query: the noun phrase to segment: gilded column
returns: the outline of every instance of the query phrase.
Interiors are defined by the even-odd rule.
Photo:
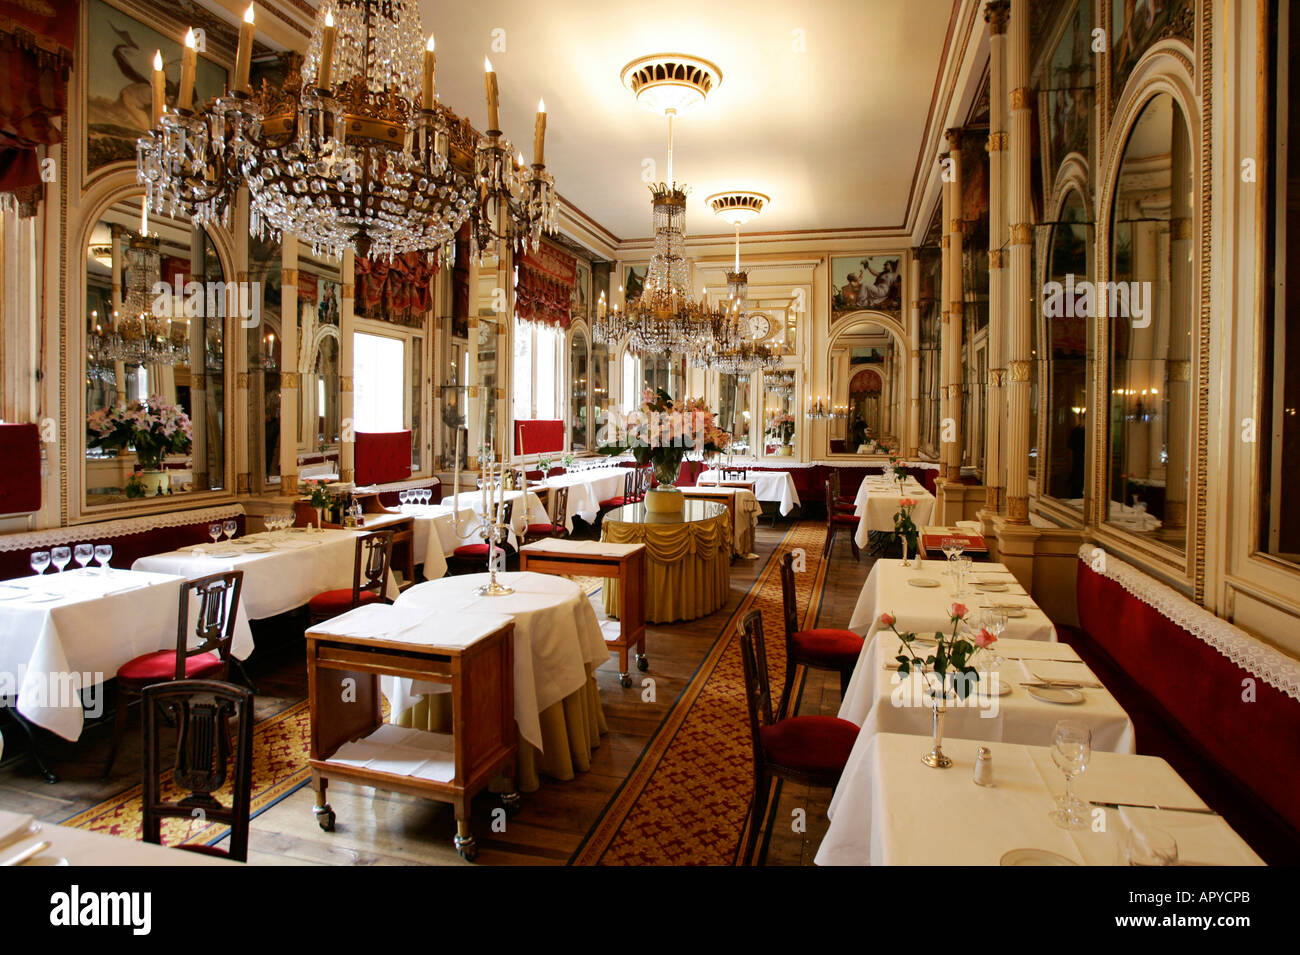
[[[1007,425],[1005,448],[1007,516],[1010,523],[1028,524],[1029,400],[1032,368],[1030,348],[1032,288],[1031,253],[1032,236],[1030,162],[1031,145],[1028,32],[1028,0],[1012,0],[1012,13],[1008,24],[1007,75],[1010,108],[1007,206],[1010,230],[1008,296],[1006,339],[1008,380],[1006,389]]]
[[[952,346],[950,337],[949,288],[952,270],[950,259],[951,237],[948,230],[952,217],[952,199],[950,163],[951,156],[945,152],[940,158],[943,170],[941,189],[941,239],[940,286],[938,290],[941,322],[939,343],[940,413],[939,441],[940,461],[940,478],[946,478],[952,447],[945,437],[949,432],[950,408],[950,354]]]
[[[949,234],[948,275],[945,282],[948,300],[948,328],[949,348],[947,357],[949,402],[948,415],[952,440],[949,444],[949,455],[945,469],[945,478],[951,482],[959,482],[963,463],[962,394],[964,377],[962,352],[964,324],[962,266],[964,230],[961,215],[961,149],[962,129],[952,128],[945,133],[948,140],[951,162],[949,190],[949,216],[947,225]]]
[[[298,294],[299,282],[298,240],[296,235],[285,233],[282,238],[281,252],[282,286],[280,336],[280,373],[279,454],[282,495],[297,495],[299,409],[300,392],[299,365]]]
[[[1190,145],[1182,123],[1175,123],[1175,134],[1171,152],[1171,186],[1172,202],[1169,241],[1170,283],[1169,294],[1167,384],[1167,420],[1164,433],[1168,454],[1165,470],[1166,492],[1164,526],[1176,539],[1184,535],[1187,521],[1187,497],[1190,483],[1191,407],[1194,393],[1191,384],[1191,331],[1195,289],[1192,194],[1194,186]],[[1159,400],[1152,397],[1152,404],[1159,409]],[[1148,309],[1152,307],[1151,296],[1147,295]]]
[[[123,267],[123,240],[122,227],[115,224],[110,227],[112,281],[111,294],[111,315],[103,317],[101,324],[107,334],[118,329],[118,324],[124,317],[124,303],[122,283]],[[118,401],[124,403],[127,398],[125,361],[115,360],[113,364]]]
[[[1005,178],[1007,149],[1006,32],[1011,0],[988,0],[984,15],[990,30],[990,78],[989,191],[989,308],[987,404],[985,416],[985,467],[986,507],[996,511],[1004,506],[1005,463],[1002,445],[1005,413],[1006,352],[1005,335],[1007,301],[1005,286],[1006,276],[1004,247],[1007,239]]]
[[[920,314],[921,304],[918,298],[912,298],[910,308],[908,345],[909,365],[909,398],[907,439],[900,442],[900,450],[906,448],[906,453],[909,458],[915,459],[919,449],[920,419],[920,358],[919,354],[920,334]],[[914,297],[919,295],[920,281],[920,264],[918,250],[914,249],[910,262],[908,287]]]
[[[355,287],[355,255],[350,249],[345,251],[342,264],[342,273],[339,329],[340,395],[340,480],[345,483],[354,481],[355,475],[355,443],[353,353]]]

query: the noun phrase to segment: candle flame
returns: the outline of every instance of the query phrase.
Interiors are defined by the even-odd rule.
[[[192,27],[188,29],[184,39],[185,46],[190,49],[196,49],[196,37]]]
[[[484,63],[485,72],[494,72],[494,69],[491,63],[489,58],[485,56]]]
[[[255,22],[254,17],[254,5],[250,4],[245,13],[243,18],[243,22],[251,24]]]
[[[540,113],[545,113],[546,109],[544,99],[539,98],[538,111]]]
[[[435,36],[431,33],[426,45],[426,50],[429,52],[433,52],[435,49]]]
[[[334,26],[334,20],[332,10],[327,10],[325,17],[324,23],[325,27],[329,28]]]
[[[163,59],[160,51],[156,51],[153,60],[153,69],[160,72],[163,68]]]

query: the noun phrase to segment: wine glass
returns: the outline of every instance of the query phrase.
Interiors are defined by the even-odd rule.
[[[978,618],[979,625],[990,632],[999,640],[1006,627],[1008,618],[1005,610],[991,607],[983,609]],[[997,642],[990,647],[986,648],[985,652],[989,655],[990,667],[1000,667],[1006,662],[997,649]]]
[[[238,527],[237,522],[233,519],[228,519],[224,521],[222,529],[227,540],[231,540],[236,535]]]
[[[1058,801],[1058,808],[1048,815],[1058,827],[1071,830],[1080,830],[1086,828],[1088,823],[1084,815],[1084,803],[1073,795],[1072,781],[1074,777],[1086,771],[1091,756],[1091,729],[1078,720],[1061,720],[1056,723],[1052,739],[1052,760],[1065,776],[1066,783],[1064,795]]]
[[[219,523],[211,523],[208,530],[209,536],[214,544],[218,542],[222,534],[222,525]]]
[[[1130,866],[1172,866],[1178,864],[1178,848],[1175,839],[1165,830],[1149,826],[1135,825],[1125,831],[1121,839],[1121,855],[1123,863]]]
[[[941,543],[941,549],[947,558],[948,562],[944,575],[949,576],[953,576],[953,569],[952,562],[957,552],[955,548],[956,540],[950,537],[944,537]]]
[[[72,552],[70,548],[66,546],[61,546],[51,549],[51,561],[61,574],[72,559]]]
[[[432,490],[427,488],[421,490],[421,494],[422,504],[426,506],[431,502]]]
[[[37,576],[42,575],[51,563],[51,556],[49,551],[33,551],[30,556],[30,564],[32,569]]]
[[[74,558],[80,569],[84,569],[92,560],[94,555],[94,546],[88,543],[82,543],[76,545],[74,549]]]
[[[113,548],[111,544],[97,544],[94,549],[94,556],[96,561],[99,565],[101,574],[108,574],[110,569],[108,565],[113,553]]]
[[[410,503],[410,492],[406,490],[399,491],[399,503],[403,508]]]

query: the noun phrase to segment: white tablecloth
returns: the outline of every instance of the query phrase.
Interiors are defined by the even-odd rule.
[[[244,571],[241,601],[248,619],[265,619],[303,606],[315,595],[328,590],[352,588],[355,554],[355,538],[364,531],[330,529],[313,532],[296,531],[256,534],[217,544],[205,543],[198,547],[140,558],[131,566],[136,570],[175,574],[191,579],[236,568]],[[390,574],[388,592],[390,599],[398,593],[396,578]],[[235,556],[211,556],[235,552]]]
[[[527,491],[526,506],[520,506],[519,501],[525,492],[518,490],[509,490],[504,492],[504,501],[514,503],[511,516],[509,544],[517,548],[518,538],[522,537],[530,524],[542,524],[551,522],[548,513],[537,494],[532,491]],[[461,509],[471,508],[475,514],[483,513],[482,491],[463,491],[454,498],[457,507]],[[469,543],[482,543],[481,539],[476,535],[471,535],[464,542]],[[449,508],[453,502],[453,497],[444,498],[441,506]],[[571,519],[567,525],[571,529]]]
[[[754,493],[758,501],[778,503],[781,516],[786,516],[797,506],[801,504],[792,476],[788,471],[770,471],[748,470],[743,480],[754,483]],[[733,479],[723,478],[721,470],[709,470],[700,474],[697,479],[697,485],[716,485],[724,481]]]
[[[544,485],[550,488],[569,487],[568,505],[568,530],[572,531],[572,517],[577,516],[589,524],[594,523],[599,512],[599,502],[623,495],[625,476],[628,469],[620,467],[604,467],[570,471],[564,474],[548,477]]]
[[[705,487],[683,487],[678,489],[687,497],[703,497],[709,500],[717,500],[723,496],[734,498],[732,510],[733,518],[733,552],[742,555],[749,554],[753,549],[754,536],[761,514],[761,507],[755,494],[744,488],[720,487],[713,485]]]
[[[401,609],[420,608],[451,620],[461,614],[499,614],[514,618],[514,676],[515,714],[520,737],[540,750],[544,748],[539,717],[544,710],[582,688],[588,680],[588,669],[606,662],[608,653],[595,612],[579,585],[565,578],[528,572],[497,574],[498,581],[515,589],[515,594],[499,597],[481,597],[473,591],[487,581],[488,574],[454,576],[417,585],[400,596],[393,606]],[[439,692],[442,688],[402,679],[383,677],[380,685],[395,715],[410,708],[424,692]]]
[[[894,516],[900,509],[899,503],[904,497],[918,502],[912,512],[913,522],[919,529],[930,522],[936,502],[934,496],[912,477],[907,478],[900,496],[897,483],[881,476],[869,475],[861,483],[854,501],[855,507],[854,514],[859,517],[859,525],[855,534],[855,539],[859,547],[867,547],[869,532],[894,532]]]
[[[916,736],[862,733],[858,739],[830,805],[831,825],[814,859],[818,865],[997,865],[1005,852],[1022,847],[1047,850],[1088,865],[1112,865],[1118,861],[1118,839],[1133,819],[1168,831],[1178,842],[1180,860],[1221,865],[1261,864],[1261,860],[1221,818],[1205,814],[1132,809],[1104,810],[1105,831],[1058,829],[1049,818],[1054,796],[1064,791],[1064,779],[1052,762],[1049,748],[1003,743],[991,744],[995,786],[986,788],[973,783],[973,765],[978,742],[955,739],[945,742],[944,750],[955,762],[949,769],[931,769],[919,759],[930,748],[927,738]],[[1074,791],[1082,799],[1193,807],[1205,805],[1164,760],[1153,757],[1094,752],[1087,771],[1075,780]]]
[[[1134,728],[1128,716],[1106,688],[1080,688],[1084,702],[1077,704],[1054,704],[1036,699],[1020,684],[1040,680],[1070,680],[1085,683],[1099,682],[1089,668],[1077,661],[1080,657],[1066,644],[1008,639],[1000,639],[995,646],[1006,663],[989,673],[989,655],[981,650],[972,662],[982,673],[975,692],[963,700],[949,701],[944,726],[945,737],[1040,745],[1049,744],[1056,721],[1067,718],[1082,720],[1092,728],[1094,750],[1135,753]],[[891,632],[879,633],[858,666],[862,671],[856,693],[845,699],[838,716],[859,725],[866,734],[888,732],[929,736],[932,732],[932,712],[918,673],[902,678],[895,668],[902,643]],[[923,658],[933,649],[922,644],[914,647],[915,656]],[[1008,696],[997,695],[997,683],[1011,688]]]
[[[48,841],[51,847],[39,854],[39,858],[65,858],[70,866],[237,866],[243,863],[220,857],[132,840],[106,834],[43,822],[38,832],[31,836],[4,841],[0,850],[0,860],[34,843]],[[25,827],[32,821],[30,816],[0,810],[0,835]]]
[[[31,722],[72,741],[81,734],[85,715],[103,715],[103,682],[114,678],[119,667],[139,655],[176,647],[180,576],[115,570],[103,577],[97,570],[73,570],[0,582],[0,697],[10,696],[17,690],[17,710]],[[237,618],[232,653],[241,660],[250,654],[254,646],[243,610]],[[57,600],[37,601],[27,595],[37,593],[58,594]],[[67,690],[74,684],[88,689],[82,698]]]

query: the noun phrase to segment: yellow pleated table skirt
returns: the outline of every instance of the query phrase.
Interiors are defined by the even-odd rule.
[[[725,605],[729,595],[730,560],[732,549],[730,517],[724,506],[718,516],[705,520],[671,524],[627,523],[606,519],[602,525],[602,540],[618,543],[645,543],[647,554],[646,620],[652,624],[695,619],[711,613]],[[603,588],[604,610],[611,618],[619,615],[619,586],[617,581],[607,579]]]

